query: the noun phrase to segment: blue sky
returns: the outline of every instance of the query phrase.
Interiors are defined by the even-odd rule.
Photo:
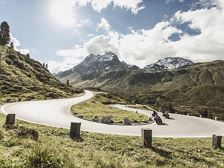
[[[216,38],[222,37],[223,15],[223,0],[103,0],[18,0],[0,0],[0,21],[7,21],[10,25],[12,34],[16,41],[21,43],[17,45],[17,49],[28,49],[32,58],[48,63],[51,71],[56,72],[67,69],[72,67],[84,59],[89,53],[100,54],[109,51],[113,51],[123,60],[130,64],[135,64],[142,67],[164,57],[171,56],[179,56],[191,59],[196,62],[205,61],[209,61],[224,58],[221,54],[223,41]],[[217,33],[209,35],[208,33],[214,31]],[[211,42],[215,44],[210,46]]]

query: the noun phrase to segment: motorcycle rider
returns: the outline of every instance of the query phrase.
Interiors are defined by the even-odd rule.
[[[153,111],[152,115],[153,117],[158,116],[158,113],[155,111]]]

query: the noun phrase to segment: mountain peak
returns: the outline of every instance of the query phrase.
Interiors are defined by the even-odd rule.
[[[153,64],[147,65],[144,69],[151,72],[158,72],[162,71],[171,70],[179,68],[186,66],[192,65],[194,63],[190,60],[179,57],[167,57],[163,59],[161,59],[155,63]]]
[[[115,60],[117,61],[115,62],[120,62],[116,54],[115,54],[111,52],[107,52],[105,53],[104,53],[96,55],[95,54],[91,54],[85,58],[83,62],[89,63],[92,62],[109,62]]]
[[[67,76],[74,73],[90,75],[91,73],[93,77],[99,73],[101,73],[111,71],[123,70],[128,68],[129,66],[129,65],[125,63],[120,61],[117,55],[112,52],[105,52],[107,53],[97,54],[99,55],[92,54],[88,55],[82,62],[71,69],[67,71],[63,72],[56,76],[59,77],[59,78]]]

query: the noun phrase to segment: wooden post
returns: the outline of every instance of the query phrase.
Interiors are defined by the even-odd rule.
[[[5,125],[14,125],[15,123],[15,116],[17,115],[13,114],[8,114],[6,117],[6,121]]]
[[[80,131],[81,123],[79,122],[80,123],[75,122],[71,122],[70,131],[70,136],[72,139],[75,138],[79,138],[80,136]]]
[[[212,137],[212,148],[215,149],[219,148],[220,149],[221,148],[221,144],[222,136],[214,135]]]
[[[141,135],[143,139],[143,141],[144,147],[149,148],[153,147],[152,146],[152,130],[150,129],[146,129],[142,128],[141,131]]]

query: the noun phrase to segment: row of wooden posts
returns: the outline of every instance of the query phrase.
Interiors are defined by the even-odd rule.
[[[141,131],[141,135],[143,142],[144,147],[149,148],[153,147],[152,146],[152,130],[147,128],[142,128]],[[80,135],[81,129],[81,122],[71,122],[70,129],[70,136],[72,139],[79,138],[81,137],[81,133]],[[212,148],[215,149],[221,148],[221,146],[222,136],[217,135],[213,135],[212,138]],[[6,117],[6,125],[14,125],[15,123],[15,119],[16,115],[14,114],[8,114]]]

